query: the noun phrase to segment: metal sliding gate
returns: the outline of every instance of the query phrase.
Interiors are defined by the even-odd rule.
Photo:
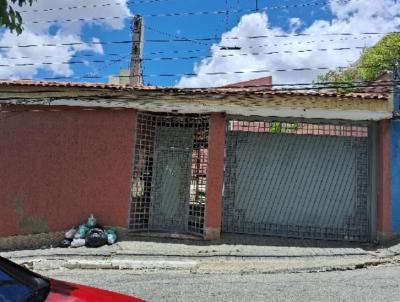
[[[202,234],[203,232],[205,205],[208,155],[208,116],[196,115],[171,115],[140,112],[138,115],[136,135],[136,141],[131,194],[130,221],[129,226],[131,230],[140,231],[148,231],[171,232]]]
[[[370,235],[369,160],[369,149],[368,126],[364,124],[319,124],[311,122],[295,122],[244,120],[229,119],[227,128],[226,164],[222,231],[229,232],[270,235],[303,238],[360,241],[370,241]]]

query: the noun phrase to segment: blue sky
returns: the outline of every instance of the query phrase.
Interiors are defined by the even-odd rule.
[[[244,13],[233,12],[228,14],[202,15],[198,16],[164,17],[150,17],[146,18],[146,24],[151,27],[163,29],[163,31],[176,34],[185,37],[211,37],[220,38],[222,33],[226,32],[237,24]],[[247,0],[232,0],[224,1],[206,0],[202,1],[190,0],[184,1],[176,0],[166,4],[148,4],[132,6],[133,11],[142,14],[154,14],[166,12],[184,12],[207,11],[240,10],[255,10],[255,1]],[[270,19],[271,26],[278,26],[288,29],[289,25],[288,19],[298,17],[305,21],[305,26],[316,18],[324,18],[328,20],[332,17],[329,12],[324,6],[317,5],[311,8],[311,13],[309,8],[283,8],[271,10]],[[192,72],[194,62],[199,60],[194,58],[193,60],[167,61],[150,61],[145,63],[145,73],[153,74],[166,73],[173,69],[177,73],[188,73]],[[145,47],[145,54],[151,52],[169,50],[191,50],[196,49],[203,50],[197,55],[209,55],[210,51],[210,47],[207,42],[200,43],[182,43],[176,42],[169,45],[165,45],[161,43],[147,43]],[[273,1],[259,0],[259,6],[260,10],[264,10],[268,6],[272,7],[297,4],[299,0],[283,1]],[[167,85],[173,84],[177,78],[146,78],[150,83],[154,82],[158,84]],[[150,39],[157,38],[166,38],[163,35],[146,30],[146,38]]]
[[[237,25],[242,15],[256,9],[256,1],[246,0],[201,0],[171,0],[171,1],[148,3],[133,2],[129,4],[132,14],[140,14],[145,16],[145,39],[173,39],[173,36],[189,38],[202,37],[214,37],[218,40],[224,32]],[[271,10],[270,19],[271,26],[277,26],[289,29],[289,18],[300,17],[304,22],[304,27],[312,23],[316,18],[329,20],[332,16],[330,12],[322,2],[314,1],[317,5],[308,7],[289,7],[294,4],[305,3],[297,0],[282,1],[276,0],[271,1],[259,0],[259,10],[263,11],[268,7],[281,7]],[[206,56],[210,54],[210,46],[213,41],[198,41],[198,43],[192,42],[176,42],[162,43],[146,42],[144,49],[144,58],[190,56]],[[189,73],[193,71],[193,65],[199,59],[184,59],[171,61],[149,60],[144,62],[144,75],[152,75],[170,73]],[[97,34],[103,40],[122,40],[130,38],[129,21],[126,21],[125,29],[120,31],[108,31],[102,32],[98,25],[85,31],[87,38]],[[246,12],[230,12],[226,14],[214,14],[194,16],[153,17],[148,15],[172,13],[227,11],[242,10]],[[145,83],[160,85],[173,85],[180,77],[150,77],[145,77]],[[130,45],[105,46],[105,53],[130,53]],[[120,64],[114,64],[100,72],[104,75],[118,73],[119,68],[128,66],[126,61]],[[185,51],[201,50],[193,53],[151,55],[151,53],[162,51]],[[157,32],[148,28],[159,30]],[[171,35],[162,34],[161,31]]]
[[[338,37],[333,42],[321,36],[327,33],[348,32],[387,32],[399,29],[399,18],[400,4],[394,0],[331,0],[327,1],[309,0],[259,0],[260,13],[251,13],[255,8],[255,0],[142,0],[128,1],[120,0],[84,1],[86,7],[82,7],[82,1],[73,0],[39,1],[30,8],[24,8],[25,32],[20,36],[3,31],[0,40],[0,45],[10,45],[76,42],[83,44],[75,47],[34,47],[29,49],[13,48],[0,51],[0,59],[11,66],[0,68],[0,77],[5,78],[35,78],[68,77],[75,81],[106,81],[109,75],[118,74],[119,70],[129,66],[130,44],[108,44],[102,45],[84,44],[88,41],[118,41],[131,39],[130,28],[131,14],[142,14],[145,20],[145,40],[159,39],[216,37],[215,41],[157,43],[146,41],[144,49],[144,67],[145,83],[155,85],[174,85],[196,87],[219,85],[272,74],[276,83],[289,83],[310,81],[322,72],[295,73],[297,72],[248,74],[219,76],[201,75],[205,73],[227,71],[290,69],[303,67],[342,66],[350,64],[358,58],[360,50],[314,52],[302,53],[297,51],[330,48],[371,46],[382,36],[361,36],[343,40]],[[238,41],[226,40],[221,36],[277,35],[307,32],[311,37],[267,38],[260,40],[245,39]],[[229,14],[212,14],[193,16],[148,16],[170,13],[209,12],[229,10]],[[153,76],[159,74],[194,73],[200,74],[190,78]],[[32,24],[37,21],[74,19],[85,18],[87,22],[63,22]],[[206,59],[156,60],[161,57],[179,57],[183,56],[210,57]],[[227,44],[241,46],[241,51],[222,52],[219,46]],[[261,52],[273,50],[280,54],[252,56],[255,47]],[[62,62],[73,62],[85,60],[87,64],[58,64]],[[15,66],[16,63],[32,63],[36,66]],[[90,19],[102,17],[109,19],[94,21]],[[41,62],[51,62],[53,65],[40,65]],[[102,77],[98,79],[89,79],[84,76]],[[152,53],[161,51],[168,53],[156,55]],[[121,62],[108,62],[113,59],[121,60]],[[293,53],[282,55],[286,50]],[[89,62],[94,60],[107,62]]]

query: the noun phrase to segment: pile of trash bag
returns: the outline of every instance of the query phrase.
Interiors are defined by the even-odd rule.
[[[114,244],[117,240],[117,234],[115,229],[113,228],[104,229],[101,225],[98,224],[96,219],[92,213],[88,218],[87,222],[78,226],[72,228],[65,233],[65,237],[60,243],[60,247],[73,247],[73,248],[85,246],[93,248],[99,247],[107,244],[110,245]]]

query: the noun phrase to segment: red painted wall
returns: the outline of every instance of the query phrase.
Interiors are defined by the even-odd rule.
[[[205,235],[206,239],[218,239],[220,235],[222,207],[222,200],[224,176],[224,163],[225,141],[225,126],[226,128],[225,115],[222,113],[212,113],[210,117],[210,131],[208,151],[207,197],[206,202],[205,227],[206,231]]]
[[[0,112],[0,236],[63,230],[70,227],[84,222],[89,214],[93,213],[101,224],[127,227],[130,189],[131,168],[133,153],[133,137],[136,115],[134,110],[125,109],[121,110],[105,109],[90,110],[82,108],[64,108],[60,111],[55,111],[56,107],[44,107],[37,111],[30,111],[31,107],[19,108],[14,112]]]
[[[378,230],[381,234],[390,233],[391,231],[391,166],[390,143],[390,120],[385,120],[380,122],[379,123],[379,158],[378,167],[379,171],[378,176]]]

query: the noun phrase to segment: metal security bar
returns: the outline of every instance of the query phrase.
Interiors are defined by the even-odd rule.
[[[298,121],[267,120],[230,118],[227,123],[227,136],[225,182],[222,231],[227,232],[270,235],[303,238],[357,241],[368,241],[370,229],[368,188],[369,180],[369,150],[368,125],[361,123],[354,124],[334,122],[326,123]]]
[[[139,112],[137,120],[136,140],[132,179],[130,217],[130,229],[137,231],[153,231],[203,234],[207,179],[208,151],[209,119],[206,115],[196,115],[160,114],[155,113]]]

